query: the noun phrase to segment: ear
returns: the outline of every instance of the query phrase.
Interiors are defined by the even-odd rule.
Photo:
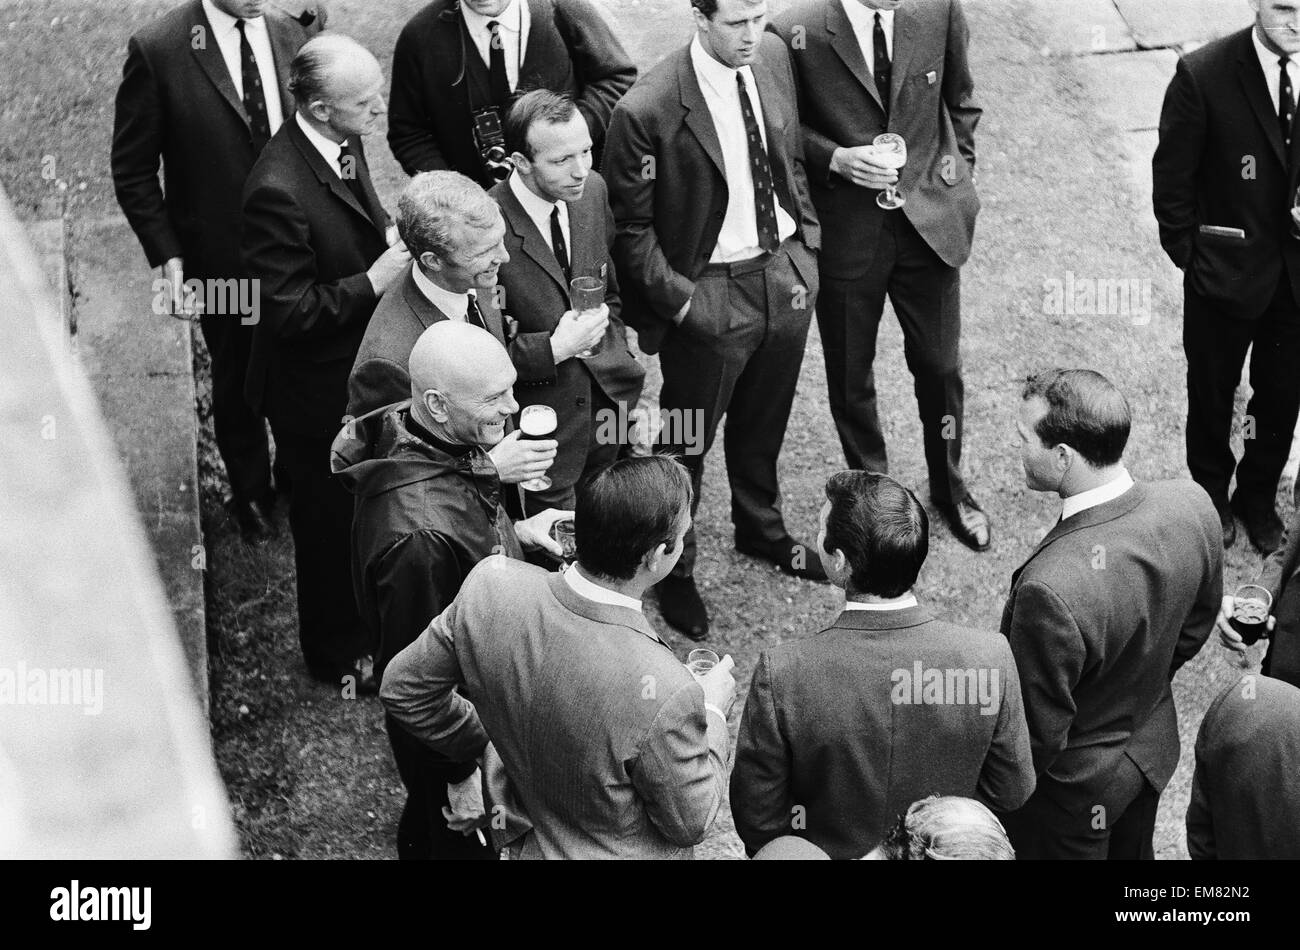
[[[423,395],[423,405],[433,419],[440,423],[446,423],[449,418],[447,403],[443,394],[436,390],[426,390]]]
[[[324,123],[328,123],[329,119],[329,108],[326,102],[321,99],[314,99],[308,105],[307,111],[310,116],[320,122]]]
[[[653,574],[657,572],[659,565],[668,555],[668,543],[662,542],[649,551],[642,559],[642,564],[648,573]]]
[[[532,163],[530,159],[522,153],[518,151],[513,151],[509,157],[509,159],[515,169],[524,174],[531,174],[532,168]]]
[[[831,553],[833,566],[837,576],[842,576],[848,572],[848,566],[847,557],[841,549],[836,549]]]
[[[420,264],[428,270],[435,271],[441,271],[444,266],[443,262],[431,251],[425,251],[418,259]]]

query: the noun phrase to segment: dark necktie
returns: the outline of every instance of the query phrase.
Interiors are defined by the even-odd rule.
[[[881,16],[878,11],[874,18],[873,44],[874,56],[874,78],[887,118],[889,113],[890,99],[891,64]]]
[[[346,140],[340,147],[339,162],[342,180],[352,193],[363,210],[373,223],[382,230],[384,229],[384,219],[382,214],[376,217],[376,210],[371,203],[362,179],[365,172],[359,155],[351,149]]]
[[[255,153],[259,153],[270,138],[271,133],[265,97],[258,65],[245,31],[245,20],[237,19],[236,24],[240,37],[240,54],[243,95],[242,99],[244,108],[249,120],[252,142]]]
[[[566,279],[570,279],[570,263],[567,246],[561,226],[558,202],[553,208],[550,218],[551,241],[554,254]]]
[[[510,89],[506,69],[503,39],[500,32],[500,24],[495,20],[488,23],[490,33],[489,54],[489,90],[494,104],[503,108],[510,100]]]
[[[486,326],[478,307],[477,307],[475,295],[469,294],[467,300],[467,307],[466,311],[465,322],[486,330]]]
[[[770,166],[743,73],[738,70],[736,74],[742,114],[745,126],[754,191],[755,212],[759,244],[763,251],[774,252],[779,244],[775,194]]]
[[[1289,147],[1291,143],[1295,101],[1288,68],[1290,60],[1286,55],[1279,59],[1280,70],[1279,87],[1279,121],[1284,143]]]

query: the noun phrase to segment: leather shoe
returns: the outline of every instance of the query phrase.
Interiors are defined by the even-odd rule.
[[[1221,524],[1224,548],[1229,549],[1235,544],[1237,537],[1237,530],[1233,513],[1229,510],[1224,510],[1219,512]]]
[[[1250,542],[1264,555],[1270,554],[1280,546],[1283,532],[1283,525],[1275,510],[1271,501],[1259,506],[1251,505],[1239,496],[1234,496],[1230,503],[1230,510],[1243,520]]]
[[[783,541],[759,545],[751,544],[736,540],[735,547],[737,552],[771,562],[785,574],[801,579],[817,582],[826,582],[827,578],[816,550],[787,536]]]
[[[709,619],[707,609],[700,595],[693,577],[681,577],[670,574],[656,585],[660,612],[667,623],[693,641],[705,640],[709,631]]]
[[[309,672],[317,680],[335,687],[347,685],[346,681],[349,677],[357,695],[378,695],[380,685],[374,675],[373,658],[368,655],[359,658],[350,664],[337,668],[318,665],[309,665]]]
[[[945,517],[954,536],[965,545],[978,552],[987,551],[991,545],[991,531],[988,516],[969,493],[960,501],[950,504],[941,504],[937,506]]]
[[[242,539],[248,544],[261,544],[275,535],[273,518],[269,511],[261,502],[237,499],[230,502],[230,510],[236,522]]]

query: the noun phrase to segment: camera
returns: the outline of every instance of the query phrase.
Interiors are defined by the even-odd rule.
[[[489,176],[496,181],[506,180],[513,168],[507,157],[500,113],[497,107],[485,107],[473,113],[473,135],[484,167]]]

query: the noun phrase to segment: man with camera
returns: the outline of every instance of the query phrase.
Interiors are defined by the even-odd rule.
[[[407,23],[399,36],[394,53],[388,140],[393,153],[407,173],[445,169],[458,171],[489,187],[510,174],[501,123],[513,99],[522,92],[544,88],[572,96],[599,147],[614,106],[636,79],[636,70],[612,30],[589,0],[434,0]]]

